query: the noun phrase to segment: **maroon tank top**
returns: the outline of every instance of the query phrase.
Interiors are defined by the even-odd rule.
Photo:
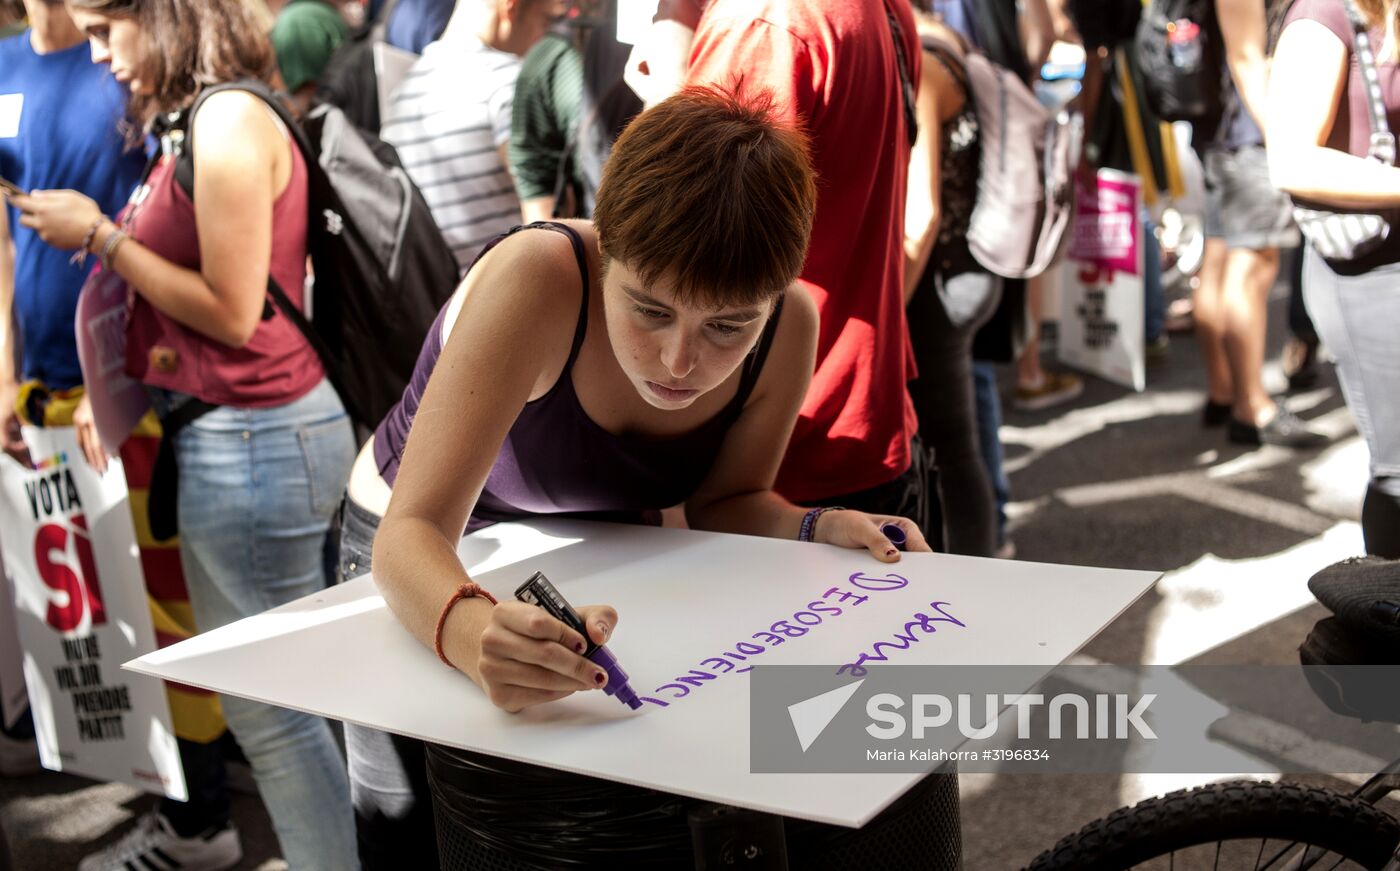
[[[467,526],[469,532],[494,523],[540,515],[570,515],[629,522],[656,522],[661,509],[682,503],[694,493],[706,477],[728,431],[742,413],[771,347],[783,304],[781,296],[753,353],[745,361],[737,394],[719,413],[692,431],[670,438],[611,434],[586,415],[575,392],[571,373],[587,331],[590,285],[584,242],[571,227],[551,221],[515,228],[488,244],[477,260],[507,236],[524,229],[537,228],[563,233],[572,243],[580,271],[583,291],[578,319],[568,360],[555,385],[544,395],[526,404],[508,433]],[[408,433],[430,376],[442,350],[442,327],[450,302],[440,312],[428,336],[405,394],[376,429],[374,452],[380,475],[393,486]]]
[[[126,371],[129,376],[150,385],[186,393],[213,404],[243,407],[270,407],[283,405],[304,396],[326,376],[318,355],[298,329],[286,316],[261,319],[248,343],[236,349],[181,324],[135,294],[128,326]],[[174,264],[197,272],[201,267],[200,244],[193,201],[175,180],[176,158],[165,157],[151,170],[145,197],[121,215],[133,239]],[[304,310],[308,222],[308,173],[301,151],[288,140],[293,168],[287,186],[273,203],[271,254],[268,271],[295,304]]]

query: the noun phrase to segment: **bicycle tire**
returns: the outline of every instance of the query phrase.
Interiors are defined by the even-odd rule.
[[[1288,783],[1233,781],[1172,792],[1118,810],[1088,824],[1039,855],[1025,871],[1120,871],[1189,847],[1239,839],[1276,839],[1281,847],[1290,841],[1323,847],[1368,869],[1382,869],[1400,843],[1400,821],[1365,801],[1330,790]]]

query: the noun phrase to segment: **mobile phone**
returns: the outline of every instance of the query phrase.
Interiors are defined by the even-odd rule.
[[[26,192],[17,185],[0,176],[0,193],[12,196],[25,196]]]

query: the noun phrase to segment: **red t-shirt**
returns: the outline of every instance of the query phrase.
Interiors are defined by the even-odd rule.
[[[691,56],[690,83],[728,85],[741,75],[745,88],[771,89],[788,119],[809,131],[818,181],[818,201],[808,257],[801,279],[819,306],[820,326],[816,371],[778,477],[777,490],[794,501],[812,501],[856,492],[891,481],[907,469],[917,422],[905,384],[916,375],[902,300],[904,207],[909,151],[894,41],[885,11],[894,12],[902,30],[911,82],[919,82],[920,51],[908,0],[712,0],[700,22]]]
[[[236,349],[176,322],[136,294],[128,328],[126,373],[146,384],[185,393],[214,404],[247,407],[281,406],[306,394],[326,376],[318,355],[295,325],[280,313],[260,322],[245,347]],[[193,202],[175,180],[175,160],[166,157],[150,174],[148,195],[134,208],[129,230],[134,239],[173,264],[197,271],[202,263]],[[308,175],[300,149],[292,147],[293,171],[287,187],[274,203],[270,274],[295,304],[302,308],[307,269]]]

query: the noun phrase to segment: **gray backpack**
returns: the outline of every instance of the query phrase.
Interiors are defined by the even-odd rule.
[[[1064,111],[1053,117],[1026,85],[1010,72],[975,52],[968,52],[964,59],[968,87],[979,121],[982,151],[977,195],[967,239],[972,254],[986,270],[1006,278],[1030,278],[1046,270],[1058,254],[1072,210],[1073,170],[1078,158],[1081,127]]]

